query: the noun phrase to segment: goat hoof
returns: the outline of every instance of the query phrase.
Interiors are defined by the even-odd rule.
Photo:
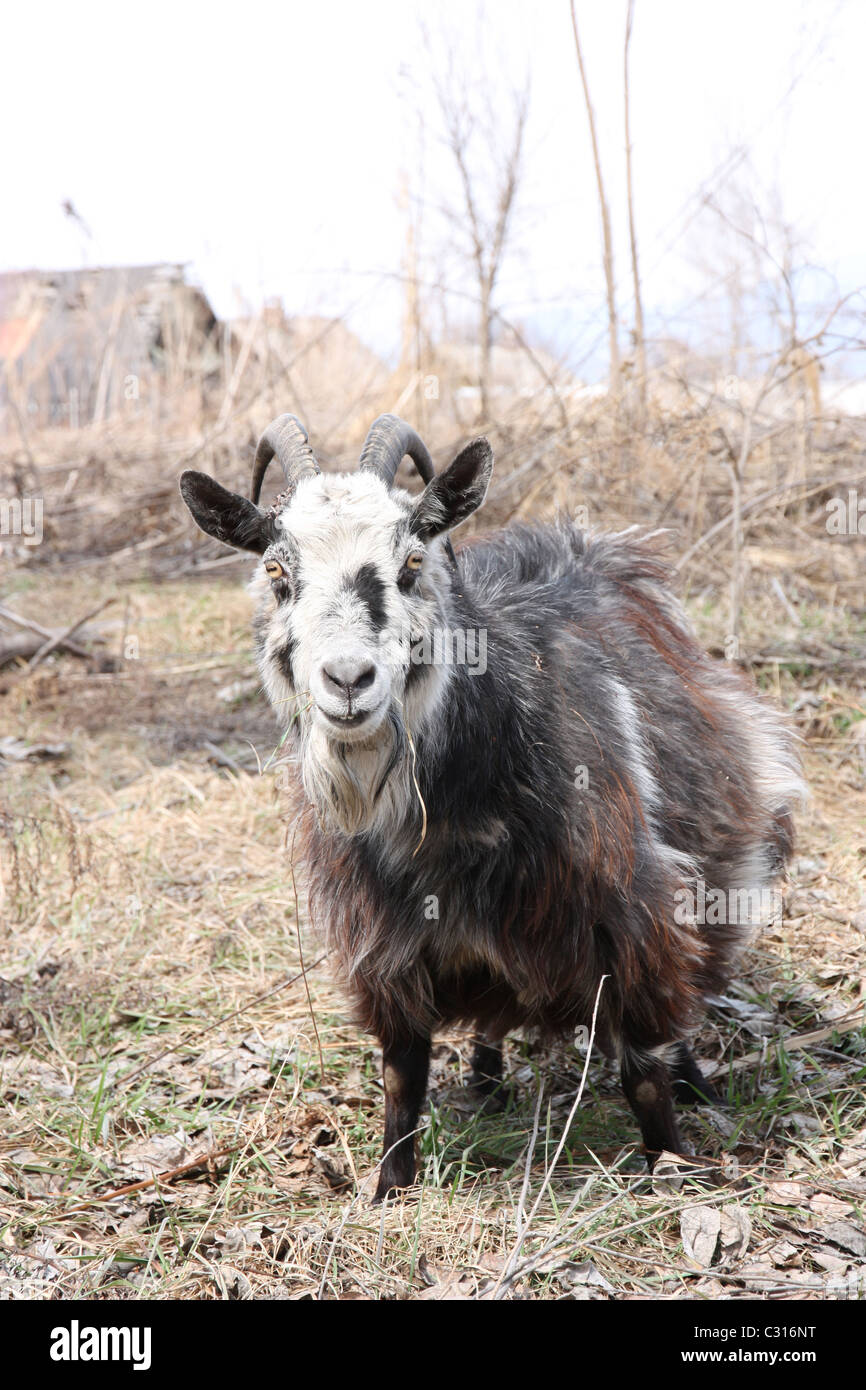
[[[388,1185],[382,1185],[380,1182],[371,1200],[371,1205],[375,1206],[381,1204],[384,1200],[398,1197],[402,1190]]]
[[[416,1201],[419,1195],[409,1187],[398,1187],[393,1185],[378,1188],[371,1201],[371,1206],[379,1206],[387,1199],[391,1203]]]
[[[728,1103],[715,1089],[710,1083],[705,1081],[699,1086],[684,1080],[678,1079],[673,1082],[672,1090],[674,1098],[677,1104],[682,1107],[694,1107],[704,1105],[722,1109],[729,1108]]]
[[[495,1114],[504,1112],[508,1107],[513,1095],[513,1088],[505,1083],[475,1073],[471,1073],[467,1083],[467,1089],[473,1092],[477,1099],[476,1109],[478,1113],[487,1114]]]
[[[393,1201],[402,1201],[413,1196],[412,1189],[414,1182],[414,1178],[402,1178],[387,1174],[382,1174],[379,1179],[375,1193],[371,1200],[371,1205],[379,1205],[386,1199]]]

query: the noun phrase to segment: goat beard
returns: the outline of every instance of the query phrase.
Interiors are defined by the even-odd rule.
[[[374,829],[380,822],[383,826],[397,816],[404,821],[411,804],[410,744],[400,710],[392,703],[385,719],[369,742],[346,744],[329,738],[309,722],[303,726],[300,762],[305,793],[324,828],[353,835]]]

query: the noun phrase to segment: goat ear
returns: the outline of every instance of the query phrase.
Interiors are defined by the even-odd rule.
[[[486,438],[480,437],[464,448],[444,472],[433,478],[415,505],[410,522],[413,531],[424,541],[455,527],[468,518],[484,502],[493,467],[493,452]]]
[[[262,554],[274,538],[272,520],[249,500],[228,490],[204,473],[187,469],[181,475],[179,485],[182,497],[197,524],[206,534],[236,548]]]

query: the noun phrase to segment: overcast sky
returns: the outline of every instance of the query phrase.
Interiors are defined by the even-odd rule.
[[[2,268],[186,260],[221,314],[235,313],[280,294],[291,311],[342,311],[351,306],[353,327],[381,349],[392,348],[399,334],[399,285],[407,222],[397,200],[404,173],[414,195],[432,204],[453,198],[450,168],[438,144],[421,23],[451,35],[475,98],[487,97],[508,131],[509,91],[530,73],[531,110],[514,248],[504,273],[499,302],[511,317],[587,340],[603,325],[599,224],[590,150],[566,0],[490,0],[480,40],[466,0],[384,0],[257,3],[52,4],[19,2],[5,7],[0,113],[4,138],[5,191],[0,258]],[[866,3],[829,0],[636,0],[631,66],[636,205],[648,304],[658,323],[687,316],[715,250],[696,211],[706,188],[725,195],[718,171],[740,145],[752,151],[734,175],[782,208],[812,260],[831,271],[845,290],[866,279],[863,155]],[[622,304],[629,305],[629,277],[623,183],[622,58],[625,0],[578,0],[578,13],[609,184]],[[430,216],[421,250],[456,287],[460,278],[456,244],[433,245],[443,226]],[[90,240],[60,209],[70,198],[93,234]],[[425,143],[420,146],[418,112],[425,112]]]

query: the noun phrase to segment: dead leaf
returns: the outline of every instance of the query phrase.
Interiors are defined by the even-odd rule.
[[[196,1069],[208,1091],[217,1094],[219,1087],[225,1088],[225,1094],[233,1097],[252,1091],[270,1089],[273,1079],[268,1068],[246,1048],[215,1046],[202,1053],[196,1061]]]
[[[801,1249],[789,1242],[782,1240],[773,1245],[767,1253],[773,1265],[777,1268],[789,1268],[801,1262]]]
[[[314,1147],[313,1154],[317,1165],[331,1188],[335,1191],[341,1191],[352,1185],[353,1179],[342,1159],[336,1159]]]
[[[801,856],[794,861],[791,870],[792,877],[806,884],[824,873],[825,866],[820,860]]]
[[[840,1274],[846,1271],[851,1261],[840,1255],[838,1251],[831,1250],[828,1246],[809,1250],[810,1258],[822,1268],[831,1274]]]
[[[190,1155],[191,1139],[180,1129],[171,1135],[160,1134],[133,1141],[120,1154],[117,1167],[134,1180],[144,1180],[182,1165]]]
[[[752,1221],[746,1209],[737,1204],[726,1204],[720,1209],[721,1225],[720,1234],[722,1258],[727,1261],[734,1261],[742,1259],[747,1251],[752,1231]]]
[[[425,1277],[436,1279],[435,1283],[426,1287],[415,1295],[416,1300],[427,1301],[465,1301],[473,1299],[476,1289],[476,1280],[464,1270],[436,1270],[428,1265]]]
[[[261,1242],[261,1226],[252,1226],[245,1228],[237,1226],[228,1229],[223,1236],[216,1239],[222,1256],[235,1260],[242,1260],[251,1249]]]
[[[692,1284],[691,1288],[695,1297],[716,1300],[730,1297],[729,1287],[721,1283],[718,1279],[710,1277],[703,1277]]]
[[[11,736],[0,737],[0,758],[10,762],[37,761],[64,758],[68,751],[68,744],[28,744],[24,741]]]
[[[839,1220],[820,1224],[817,1228],[822,1236],[832,1244],[836,1245],[862,1259],[866,1259],[866,1235],[863,1230],[847,1221]]]
[[[680,1156],[663,1150],[656,1162],[652,1174],[652,1188],[655,1195],[662,1196],[676,1194],[681,1189],[686,1170],[686,1166]]]
[[[252,1285],[248,1277],[240,1270],[230,1264],[221,1264],[214,1267],[214,1278],[227,1299],[242,1301],[252,1300],[254,1296]]]
[[[814,1116],[799,1112],[793,1112],[783,1118],[782,1122],[785,1127],[793,1130],[796,1134],[805,1136],[818,1134],[822,1133],[822,1122]]]
[[[768,1183],[766,1190],[766,1195],[771,1202],[777,1205],[797,1207],[804,1205],[809,1190],[797,1182],[783,1181]]]
[[[570,1262],[555,1272],[555,1276],[562,1287],[566,1289],[581,1286],[587,1286],[604,1290],[608,1294],[614,1295],[614,1289],[591,1261],[585,1261],[578,1264]]]
[[[847,1170],[857,1170],[866,1165],[866,1130],[861,1130],[849,1137],[848,1141],[838,1154],[837,1161],[841,1167]]]
[[[725,995],[720,995],[713,998],[714,1005],[736,1015],[739,1019],[744,1029],[753,1036],[759,1038],[768,1036],[774,1032],[776,1027],[775,1015],[762,1006],[745,1000]]]
[[[818,1215],[826,1218],[843,1219],[852,1215],[854,1211],[852,1204],[826,1193],[819,1192],[812,1196],[809,1202],[809,1209]]]
[[[702,1269],[708,1268],[713,1262],[721,1231],[721,1216],[717,1209],[704,1204],[684,1209],[681,1214],[680,1225],[681,1236],[685,1255],[693,1264]]]

